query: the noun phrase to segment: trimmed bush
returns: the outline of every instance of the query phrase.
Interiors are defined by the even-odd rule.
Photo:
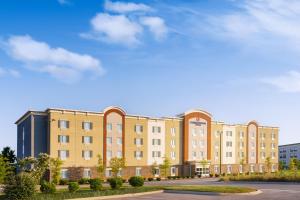
[[[123,184],[123,180],[120,178],[112,178],[108,179],[108,181],[110,185],[111,188],[114,189],[119,189]]]
[[[73,193],[77,191],[78,189],[79,191],[79,184],[76,182],[69,182],[68,187],[69,192]]]
[[[66,179],[60,179],[59,184],[60,185],[68,185],[69,183],[70,182]]]
[[[6,199],[13,200],[19,200],[32,199],[35,193],[35,188],[36,184],[35,181],[31,175],[27,173],[20,173],[20,174],[8,176],[7,182],[4,189],[4,192],[6,196]]]
[[[53,183],[48,182],[46,181],[42,181],[40,188],[40,190],[42,193],[51,194],[55,193],[56,191],[56,185]]]
[[[89,183],[90,181],[90,189],[94,190],[95,191],[100,191],[102,188],[102,180],[98,178],[94,179],[90,179]]]
[[[161,181],[161,178],[159,177],[155,179],[157,180],[155,181]]]
[[[83,184],[89,184],[90,183],[90,179],[88,178],[82,178],[77,182],[82,185]]]
[[[144,181],[143,177],[138,176],[134,176],[129,179],[129,184],[134,187],[140,187],[144,185]]]
[[[154,178],[150,177],[149,176],[148,181],[153,181],[153,179]]]
[[[170,180],[171,178],[172,180],[172,176],[171,176],[166,177]]]

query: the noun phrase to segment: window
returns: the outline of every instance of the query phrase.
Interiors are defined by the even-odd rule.
[[[91,178],[91,170],[89,169],[84,169],[83,174],[83,178]]]
[[[251,142],[251,148],[253,149],[255,147],[255,143],[253,142]]]
[[[219,137],[220,134],[219,131],[215,131],[215,137]]]
[[[112,151],[107,151],[107,158],[109,161],[112,157]]]
[[[244,152],[239,152],[239,156],[240,158],[244,158]]]
[[[58,141],[59,143],[63,143],[64,144],[69,143],[69,136],[63,135],[59,135],[58,137]]]
[[[275,152],[271,152],[271,158],[274,159],[275,159],[276,155],[276,153]]]
[[[176,130],[176,128],[172,127],[171,130],[171,135],[174,136],[175,136]]]
[[[161,140],[159,139],[152,139],[152,145],[161,145]]]
[[[254,165],[250,165],[250,171],[252,174],[255,170],[255,169]]]
[[[260,152],[261,158],[264,159],[265,159],[266,153],[264,152]]]
[[[202,139],[200,142],[199,140],[200,147],[204,147],[205,145],[205,143]]]
[[[176,159],[175,154],[176,153],[172,151],[171,153],[171,157],[174,161]]]
[[[239,172],[242,173],[243,173],[243,165],[239,165]]]
[[[273,131],[271,134],[271,139],[274,140],[276,139],[276,135]]]
[[[111,145],[112,143],[112,137],[107,137],[106,140],[108,145]]]
[[[176,174],[176,167],[171,167],[171,176],[175,176]]]
[[[192,152],[193,159],[196,159],[197,154],[195,153],[197,152]]]
[[[107,123],[107,131],[110,132],[112,131],[112,124],[111,123]]]
[[[240,149],[242,149],[244,146],[244,142],[239,142]]]
[[[251,132],[250,136],[251,134],[251,138],[255,138],[255,132]]]
[[[204,157],[204,153],[205,152],[201,151],[199,153],[201,159],[205,158]]]
[[[85,144],[90,144],[94,141],[93,140],[92,136],[83,136],[82,139],[82,143]]]
[[[122,151],[117,151],[117,158],[122,158]]]
[[[226,143],[226,147],[232,147],[232,141],[227,141]]]
[[[244,138],[244,132],[242,130],[239,134],[241,139]]]
[[[173,147],[174,149],[175,145],[175,140],[173,138],[171,141],[171,147]]]
[[[64,179],[68,179],[69,175],[68,173],[68,169],[61,169],[60,174],[61,174],[61,178]]]
[[[122,138],[117,138],[117,143],[118,145],[122,145]]]
[[[68,129],[69,127],[69,123],[70,125],[69,121],[65,120],[59,120],[58,123],[58,127],[62,129]]]
[[[232,152],[226,152],[226,157],[229,157],[227,158],[232,157]]]
[[[214,171],[215,173],[219,173],[219,166],[218,165],[214,165]]]
[[[227,165],[227,173],[230,174],[231,174],[232,170],[232,166],[231,165]]]
[[[152,133],[161,133],[161,127],[157,126],[153,126],[152,129]]]
[[[251,152],[250,156],[251,154],[251,158],[255,158],[255,152]]]
[[[218,160],[219,152],[215,152],[215,159]]]
[[[259,165],[259,172],[262,173],[264,172],[264,166],[263,165]]]
[[[260,135],[261,137],[261,139],[265,139],[265,133],[262,132]]]
[[[82,124],[82,128],[86,131],[92,130],[93,128],[93,124],[90,122],[83,122]]]
[[[193,128],[190,130],[192,131],[192,135],[195,136],[196,136],[196,130],[197,129]]]
[[[118,133],[122,133],[122,124],[117,124],[117,129]]]
[[[199,133],[200,137],[204,137],[204,131],[201,127],[201,129],[199,129]]]
[[[66,160],[69,156],[69,150],[58,150],[58,155],[61,160]]]
[[[135,150],[134,155],[136,159],[141,159],[143,156],[143,151],[136,151]]]
[[[141,176],[141,171],[143,170],[139,167],[136,168],[136,174],[135,172],[136,176]]]
[[[275,143],[271,143],[271,148],[274,149],[275,149],[276,146]]]
[[[160,175],[160,171],[159,168],[155,168],[154,170],[154,174],[155,176],[159,176]]]
[[[138,133],[142,133],[143,131],[143,126],[141,125],[135,125],[135,132]]]
[[[265,149],[266,144],[265,143],[261,143],[261,148],[264,149]]]
[[[89,150],[86,150],[82,151],[82,157],[86,160],[90,160],[92,157],[93,152]]]
[[[152,157],[154,158],[158,157],[157,158],[161,157],[161,152],[159,151],[152,151]]]
[[[194,149],[197,145],[197,141],[196,140],[192,140],[192,145]]]
[[[219,148],[219,142],[215,142],[215,148]]]
[[[226,136],[228,137],[232,137],[232,131],[226,131]]]
[[[112,175],[112,170],[110,169],[106,169],[106,177],[111,177]]]
[[[141,138],[135,138],[134,140],[134,144],[137,145],[143,145],[143,139]]]

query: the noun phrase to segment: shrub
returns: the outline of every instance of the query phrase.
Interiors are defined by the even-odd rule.
[[[129,179],[129,184],[134,187],[140,187],[144,185],[144,179],[142,177],[138,176],[134,176]]]
[[[76,182],[69,182],[68,187],[69,192],[73,193],[77,191],[78,189],[79,191],[79,184]]]
[[[69,181],[65,179],[60,179],[59,184],[60,185],[68,185],[69,183]]]
[[[112,179],[108,179],[108,181],[110,185],[111,188],[114,189],[119,189],[123,184],[123,180],[120,178],[110,178]]]
[[[219,177],[219,174],[215,174],[215,177]]]
[[[90,179],[88,178],[82,178],[77,182],[80,184],[89,184],[90,183]]]
[[[208,175],[212,178],[214,175],[212,174]]]
[[[149,181],[153,181],[153,178],[149,177],[148,180]]]
[[[169,176],[166,178],[171,179],[172,179],[172,176]]]
[[[46,181],[42,181],[40,188],[40,191],[43,193],[52,194],[56,192],[56,185],[53,183],[48,182]]]
[[[157,180],[155,181],[161,181],[161,178],[159,177],[155,179]]]
[[[17,175],[10,175],[7,180],[7,184],[5,185],[4,192],[6,196],[6,199],[13,200],[19,200],[30,199],[34,196],[35,192],[35,188],[36,184],[34,179],[30,174],[26,173],[21,173]]]
[[[100,191],[102,188],[102,180],[98,178],[94,179],[90,179],[89,184],[90,182],[90,189],[94,190],[95,191]]]
[[[128,181],[126,179],[122,179],[122,182],[125,183]]]

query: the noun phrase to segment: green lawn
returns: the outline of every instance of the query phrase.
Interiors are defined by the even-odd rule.
[[[113,190],[106,188],[101,191],[97,192],[91,190],[87,188],[81,189],[74,193],[70,193],[65,189],[60,190],[53,194],[45,194],[39,193],[31,200],[60,200],[65,199],[84,198],[101,196],[116,195],[136,193],[155,191],[162,190],[172,190],[189,191],[206,192],[229,193],[245,193],[255,191],[255,189],[241,187],[227,186],[189,186],[185,185],[183,186],[147,186],[136,188],[128,186],[122,188],[118,190]],[[4,196],[0,196],[0,200],[5,200]]]

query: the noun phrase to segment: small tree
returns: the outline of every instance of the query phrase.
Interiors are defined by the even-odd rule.
[[[9,147],[4,147],[1,153],[2,157],[11,164],[14,164],[15,163],[17,159],[16,158],[15,151],[13,150]]]
[[[271,158],[269,157],[267,157],[265,161],[265,164],[267,169],[267,173],[270,174],[271,172],[272,163],[271,162]]]
[[[290,161],[289,165],[289,169],[293,172],[295,177],[297,176],[297,159],[296,158],[292,158]]]
[[[0,184],[3,184],[6,178],[9,173],[9,166],[8,164],[2,156],[0,156]]]
[[[161,176],[165,178],[168,176],[170,169],[170,164],[171,166],[170,160],[166,157],[165,157],[163,162],[159,167],[161,171]]]
[[[104,175],[105,168],[102,157],[99,153],[97,156],[98,158],[97,167],[97,171],[99,174],[99,178],[102,179],[103,179]]]
[[[110,161],[110,165],[113,177],[117,177],[121,169],[125,168],[125,160],[123,158],[119,158],[115,157],[114,159],[113,157]]]
[[[52,183],[56,184],[56,185],[58,184],[61,177],[60,176],[61,167],[63,163],[63,161],[58,158],[51,158],[50,161],[50,167],[51,175]]]
[[[157,165],[157,162],[154,162],[151,166],[150,170],[152,175],[153,175],[153,178],[156,174],[156,170],[160,167]]]

